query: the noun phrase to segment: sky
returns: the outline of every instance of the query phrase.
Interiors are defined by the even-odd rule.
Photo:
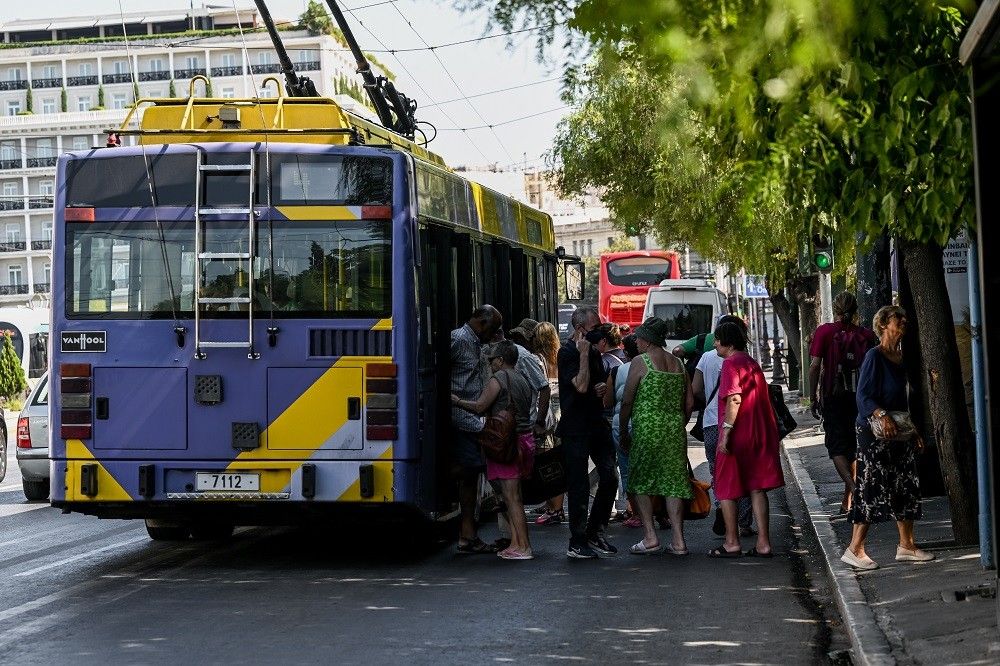
[[[377,52],[384,47],[356,20],[360,19],[388,49],[399,49],[420,47],[443,44],[498,32],[498,28],[487,29],[488,16],[484,12],[463,13],[453,8],[452,0],[400,0],[360,9],[379,0],[341,0],[341,5],[362,48],[371,52],[396,74],[397,88],[418,102],[417,119],[430,121],[441,130],[429,148],[442,155],[448,164],[483,166],[493,164],[514,169],[543,166],[542,155],[549,150],[557,121],[568,112],[559,97],[560,63],[539,64],[536,60],[534,35],[530,32],[515,36],[512,45],[503,37],[435,50],[442,63],[428,50],[394,55]],[[83,7],[98,15],[118,15],[123,7],[125,12],[189,7],[189,2],[180,0],[36,0],[29,3],[5,3],[0,15],[3,20],[79,16]],[[305,8],[306,0],[268,0],[267,5],[275,21],[297,18]],[[505,92],[470,99],[471,105],[461,98],[526,84],[536,84]],[[230,7],[233,0],[214,0],[208,4]],[[240,9],[254,6],[251,0],[236,0]],[[456,130],[451,128],[471,128],[506,122],[494,128]],[[542,112],[537,117],[511,122],[507,121]],[[413,24],[412,30],[396,8]],[[432,103],[459,100],[438,106]],[[358,7],[353,16],[346,9]]]

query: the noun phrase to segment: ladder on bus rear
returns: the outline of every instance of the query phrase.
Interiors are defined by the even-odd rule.
[[[206,357],[205,348],[247,348],[248,359],[257,359],[261,355],[254,349],[254,252],[256,237],[256,229],[254,207],[256,176],[255,165],[255,151],[250,149],[248,162],[244,164],[205,164],[203,151],[197,151],[195,210],[195,248],[196,252],[194,293],[195,357],[201,359]],[[214,305],[234,307],[244,306],[247,314],[247,334],[245,340],[203,340],[201,325],[201,310],[203,305]],[[205,251],[204,233],[207,223],[202,216],[238,216],[238,221],[246,223],[247,244],[246,251],[222,252]],[[246,264],[247,286],[247,295],[212,296],[203,294],[205,269],[206,264],[219,261],[237,261]],[[243,173],[249,176],[247,205],[242,207],[213,208],[204,205],[205,182],[214,176],[238,174]]]

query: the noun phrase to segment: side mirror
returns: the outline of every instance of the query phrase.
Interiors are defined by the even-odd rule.
[[[568,301],[581,301],[585,296],[584,282],[585,268],[583,262],[579,261],[573,261],[564,263],[564,271],[565,289]]]

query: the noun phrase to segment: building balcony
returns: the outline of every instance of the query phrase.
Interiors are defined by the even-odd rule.
[[[0,241],[0,252],[23,252],[26,248],[26,241]]]
[[[0,296],[18,295],[27,294],[29,293],[29,288],[27,284],[17,284],[13,285],[0,285]]]
[[[214,67],[210,70],[213,77],[220,76],[241,76],[243,73],[243,66],[226,66],[222,67]]]
[[[113,73],[109,74],[104,74],[102,77],[103,83],[109,84],[120,83],[128,83],[132,81],[132,77],[130,73]]]
[[[145,72],[140,72],[138,77],[140,81],[153,81],[168,80],[172,77],[169,71],[149,71]]]
[[[31,250],[50,250],[52,246],[52,240],[31,240]]]
[[[318,71],[321,69],[321,65],[320,61],[309,61],[307,62],[301,62],[295,63],[295,66],[298,71]]]
[[[98,77],[95,75],[87,75],[85,76],[81,76],[67,77],[67,86],[81,86],[98,85]]]
[[[28,204],[29,209],[44,209],[53,207],[53,197],[31,197]]]
[[[28,87],[28,80],[7,80],[5,81],[0,81],[0,90],[8,91],[13,90],[22,90]]]
[[[51,282],[35,282],[33,286],[34,293],[39,294],[46,294],[50,292],[51,286]]]
[[[49,167],[56,166],[58,157],[53,156],[51,157],[36,157],[27,159],[27,167],[32,168]]]
[[[174,78],[181,79],[189,79],[197,75],[206,75],[206,68],[188,68],[186,69],[178,69],[174,71]]]
[[[10,159],[8,160],[0,160],[0,169],[18,169],[23,168],[23,163],[21,159]]]
[[[35,89],[54,88],[58,88],[62,87],[62,78],[41,78],[32,80],[32,87]]]
[[[15,195],[17,198],[8,198],[0,199],[0,210],[6,211],[11,210],[23,210],[25,206],[24,200],[19,195]]]
[[[274,63],[276,64],[267,64],[251,65],[251,72],[254,74],[267,74],[278,73],[282,72],[280,64]]]

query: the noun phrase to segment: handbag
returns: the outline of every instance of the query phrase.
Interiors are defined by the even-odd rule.
[[[711,486],[709,483],[699,480],[695,478],[689,460],[688,465],[689,476],[692,493],[692,499],[684,501],[684,520],[698,520],[706,518],[710,513],[712,504],[708,491]]]
[[[697,441],[704,442],[703,418],[704,414],[704,408],[699,411],[696,421],[690,432],[691,436],[695,438]],[[706,399],[706,408],[716,396],[721,382],[721,376],[710,396]]]
[[[884,432],[883,427],[882,420],[874,416],[870,416],[868,420],[874,438],[878,440],[893,441],[907,441],[917,436],[916,426],[913,423],[909,412],[905,411],[888,411],[887,414],[893,421],[896,424],[897,432],[893,437],[887,437]]]
[[[505,408],[486,418],[483,429],[478,433],[478,439],[484,454],[491,461],[502,464],[510,464],[516,461],[520,453],[517,440],[516,425],[516,407],[512,400],[509,388],[509,376],[507,386],[507,404]]]
[[[769,396],[777,427],[779,441],[783,439],[797,427],[797,423],[789,411],[784,401],[783,391],[780,385],[774,384],[769,384],[768,387]]]
[[[536,452],[532,470],[529,477],[523,480],[521,490],[523,501],[527,504],[539,503],[567,492],[568,486],[565,454],[562,445]]]

